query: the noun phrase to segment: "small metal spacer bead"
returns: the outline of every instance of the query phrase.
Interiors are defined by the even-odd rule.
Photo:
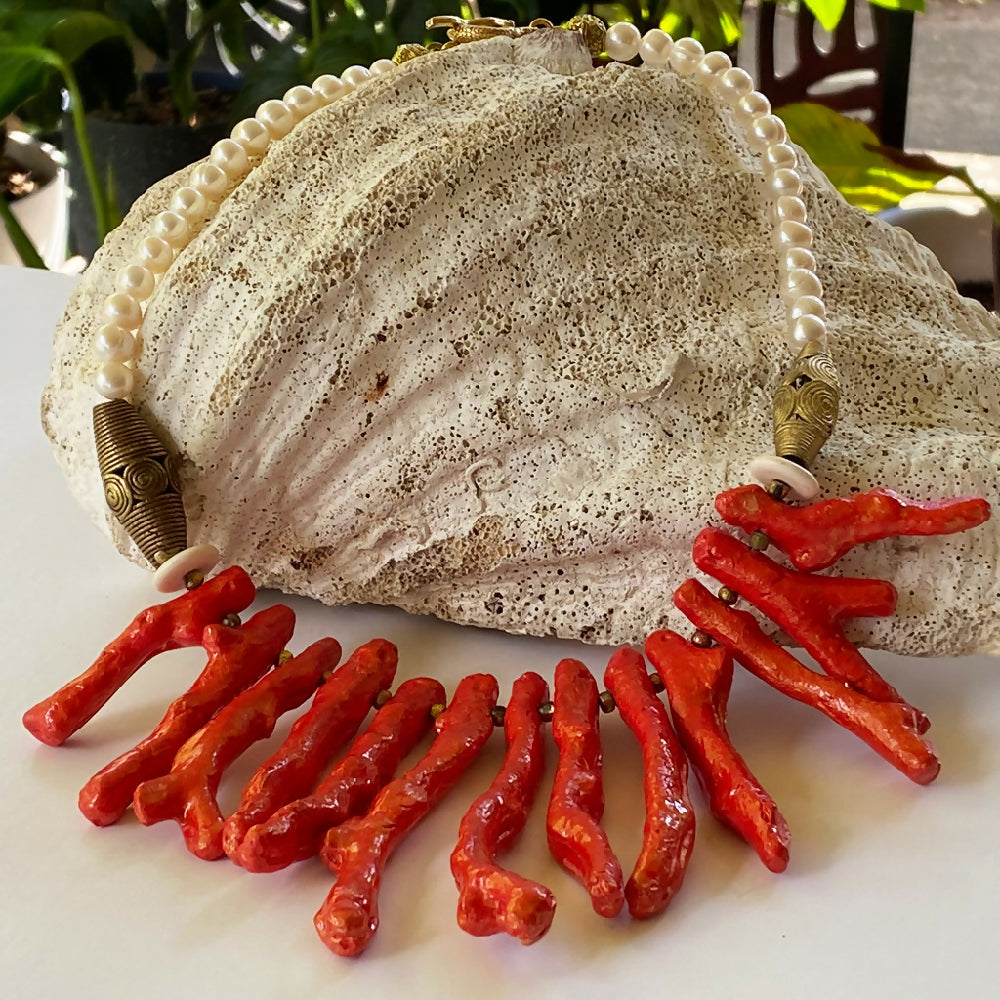
[[[500,705],[496,705],[491,708],[491,717],[494,727],[503,727],[505,718],[505,706]]]
[[[772,498],[779,501],[783,501],[789,492],[790,488],[787,484],[779,480],[772,480],[767,486],[766,491]]]
[[[241,626],[241,620],[238,614],[234,613],[228,613],[222,618],[221,623],[229,627],[234,628]]]
[[[436,703],[430,707],[430,712],[431,718],[436,720],[445,710],[446,706],[444,703]]]
[[[599,696],[599,704],[602,712],[607,713],[614,711],[616,704],[613,694],[607,690],[603,690]]]
[[[289,661],[294,657],[290,650],[284,649],[279,654],[276,663],[279,666]],[[233,617],[237,617],[238,622],[238,615]]]
[[[190,591],[195,589],[203,584],[205,580],[204,572],[198,569],[195,569],[188,572],[185,577],[184,582],[186,590]]]
[[[554,714],[554,705],[551,701],[541,702],[538,708],[538,713],[542,722],[551,722]]]
[[[702,648],[710,648],[714,645],[714,641],[711,636],[700,630],[696,630],[691,637],[691,643],[697,647]]]
[[[649,673],[649,680],[654,691],[658,693],[663,691],[665,689],[665,685],[660,675],[656,672]]]
[[[739,600],[739,594],[727,586],[724,586],[719,589],[717,596],[722,602],[730,606],[735,605]]]
[[[750,548],[756,551],[764,551],[770,546],[771,541],[766,533],[760,529],[752,533],[749,540],[749,544]]]
[[[377,709],[381,708],[390,701],[393,696],[391,689],[383,689],[378,692],[373,700],[373,706]]]

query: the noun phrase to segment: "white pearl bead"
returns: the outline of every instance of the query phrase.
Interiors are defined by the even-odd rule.
[[[806,224],[792,221],[782,221],[776,229],[776,237],[778,244],[781,248],[799,247],[812,248],[812,231]]]
[[[821,297],[823,291],[821,282],[815,273],[811,270],[800,268],[794,268],[787,272],[785,279],[785,285],[783,297],[787,302],[794,302],[805,296]]]
[[[778,197],[774,206],[774,215],[777,222],[790,221],[805,223],[807,218],[806,204],[798,197],[790,195]]]
[[[341,75],[342,83],[346,84],[352,87],[357,87],[369,79],[371,75],[369,69],[360,65],[351,65]]]
[[[249,118],[241,121],[232,129],[231,138],[245,149],[250,156],[259,156],[265,153],[271,141],[271,134],[261,122],[254,118]]]
[[[208,212],[209,205],[207,200],[201,192],[191,186],[185,186],[178,189],[171,198],[170,210],[184,218],[189,224],[194,224],[202,220]]]
[[[792,303],[789,313],[790,320],[794,321],[805,315],[817,316],[821,319],[826,319],[826,311],[824,303],[819,297],[810,295],[803,295]]]
[[[669,54],[669,63],[672,69],[680,76],[687,76],[693,73],[697,65],[705,55],[704,49],[700,42],[692,38],[685,37],[674,42]]]
[[[697,65],[695,71],[695,76],[706,85],[717,83],[719,78],[732,67],[731,59],[722,51],[711,51],[706,53]]]
[[[132,392],[134,385],[134,376],[132,370],[118,362],[106,362],[101,366],[94,380],[94,387],[99,394],[108,399],[120,399],[126,397]]]
[[[767,146],[763,154],[763,160],[766,170],[771,170],[784,168],[795,169],[798,163],[797,155],[794,148],[785,141]]]
[[[117,326],[126,330],[134,330],[140,326],[142,319],[142,312],[139,302],[132,296],[119,291],[108,296],[104,301],[102,309],[102,315],[109,324]]]
[[[753,145],[757,148],[763,150],[769,146],[787,142],[788,135],[783,122],[776,116],[772,114],[762,114],[753,119],[748,129],[748,137]]]
[[[668,33],[657,27],[646,32],[640,43],[639,54],[645,64],[652,66],[666,66],[669,61],[669,54],[673,44],[673,39]]]
[[[159,237],[149,237],[140,242],[136,251],[136,261],[155,274],[162,274],[168,269],[174,258],[173,248],[163,239]]]
[[[211,162],[198,164],[192,172],[189,179],[190,186],[201,192],[210,202],[220,202],[231,185],[230,177],[216,164]]]
[[[753,91],[740,99],[734,107],[738,117],[745,121],[751,121],[758,116],[769,114],[772,106],[766,96],[757,91]]]
[[[295,116],[291,109],[281,100],[268,100],[259,107],[255,115],[256,120],[262,124],[267,130],[272,139],[276,140],[284,137],[290,132],[295,123]]]
[[[396,69],[396,65],[389,59],[378,59],[370,66],[370,72],[373,77],[384,75]]]
[[[723,99],[734,105],[738,104],[741,100],[749,95],[754,89],[753,79],[743,68],[733,67],[722,74],[718,81],[717,88]]]
[[[799,196],[803,189],[803,182],[800,174],[795,170],[787,168],[781,168],[771,172],[767,179],[767,185],[769,193],[776,198],[784,196]]]
[[[324,103],[332,103],[349,91],[337,76],[325,74],[317,78],[312,85],[312,89]]]
[[[799,464],[778,456],[766,455],[754,459],[750,464],[748,470],[751,478],[765,487],[772,481],[777,480],[786,484],[793,499],[804,501],[812,500],[820,491],[818,482],[808,470]]]
[[[151,228],[151,232],[154,237],[159,237],[175,248],[182,247],[187,240],[189,229],[187,221],[176,212],[167,211],[159,213],[154,219]]]
[[[94,351],[99,359],[106,362],[126,362],[132,358],[135,348],[135,339],[132,333],[118,326],[109,324],[101,327],[94,338]]]
[[[213,545],[200,545],[188,548],[178,553],[159,566],[153,577],[154,588],[160,593],[172,593],[185,589],[187,574],[195,570],[207,575],[219,561],[221,555]]]
[[[816,259],[810,250],[800,246],[793,246],[785,250],[780,262],[780,270],[785,273],[798,268],[812,271],[816,271]],[[789,199],[795,201],[800,199]]]
[[[250,170],[250,161],[246,150],[238,143],[231,139],[224,139],[217,142],[213,147],[210,154],[210,162],[220,168],[227,176],[230,181],[238,180],[245,176]]]
[[[140,301],[147,300],[155,288],[155,277],[149,269],[139,264],[129,264],[118,271],[116,277],[116,290],[131,296]]]
[[[827,328],[825,320],[813,314],[805,314],[795,319],[790,329],[790,339],[795,348],[800,349],[813,340],[825,347],[827,343]]]
[[[287,91],[283,97],[283,101],[291,110],[298,121],[305,118],[320,106],[321,100],[312,88],[304,85],[298,85]]]
[[[605,48],[608,55],[611,59],[616,61],[627,62],[633,59],[639,54],[642,37],[640,30],[632,22],[622,21],[610,26],[607,30],[605,40]]]

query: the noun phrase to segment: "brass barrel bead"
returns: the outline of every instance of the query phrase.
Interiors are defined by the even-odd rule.
[[[767,486],[766,491],[772,498],[779,501],[783,501],[789,492],[789,486],[785,483],[779,480],[772,480]]]
[[[724,603],[731,606],[736,604],[739,599],[739,594],[727,586],[722,586],[718,592],[718,598]]]
[[[241,626],[241,620],[239,615],[235,613],[227,613],[222,619],[221,623],[229,627],[234,628]]]
[[[616,704],[613,694],[607,690],[603,690],[599,696],[599,704],[602,712],[607,713],[614,711]]]
[[[654,691],[658,693],[663,691],[665,689],[665,685],[660,675],[656,671],[649,673],[649,679]]]
[[[542,722],[551,722],[554,714],[554,704],[550,701],[545,701],[540,704],[538,708],[538,713]]]
[[[392,691],[388,689],[383,689],[378,692],[373,700],[373,706],[377,709],[375,710],[382,708],[393,696]]]
[[[700,648],[710,648],[714,645],[714,641],[711,636],[701,630],[697,630],[692,635],[690,640],[693,645]]]
[[[774,445],[776,455],[809,468],[833,430],[839,411],[840,388],[839,377],[831,358],[817,341],[810,341],[802,349],[773,396]]]
[[[446,709],[446,705],[443,703],[436,703],[430,707],[430,714],[432,718],[436,720]]]
[[[752,533],[749,540],[749,544],[750,548],[756,551],[764,551],[770,546],[771,542],[767,534],[761,530],[757,530]]]
[[[288,650],[286,649],[281,651],[276,661],[277,665],[281,665],[287,662],[293,658],[293,654]]]
[[[494,726],[499,728],[503,727],[505,719],[505,706],[499,705],[494,705],[491,709],[491,719]]]
[[[186,590],[190,591],[195,589],[203,584],[205,579],[205,575],[201,570],[195,569],[187,573],[184,581]]]

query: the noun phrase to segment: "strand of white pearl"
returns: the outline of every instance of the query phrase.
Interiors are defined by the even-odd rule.
[[[770,101],[755,89],[751,75],[735,66],[724,52],[707,52],[695,38],[672,39],[668,33],[656,28],[642,34],[632,22],[617,22],[607,30],[606,51],[612,60],[627,62],[639,56],[646,65],[672,68],[680,76],[696,78],[732,107],[738,120],[745,126],[752,147],[761,157],[774,221],[782,299],[787,309],[787,341],[796,354],[809,341],[827,344],[826,312],[812,249],[813,233],[807,222],[806,206],[801,197],[804,186],[795,150],[791,145],[783,122],[771,112]]]
[[[271,144],[287,135],[295,125],[319,108],[341,99],[369,79],[396,68],[391,61],[382,59],[369,66],[351,65],[341,76],[323,75],[310,86],[300,85],[289,90],[282,100],[269,100],[260,106],[254,116],[237,123],[229,138],[215,143],[207,160],[194,168],[185,184],[174,192],[167,210],[154,217],[147,236],[139,242],[130,261],[116,275],[116,290],[103,301],[102,313],[103,324],[94,335],[93,350],[99,365],[93,388],[105,399],[127,398],[133,393],[137,338],[143,322],[144,308],[161,278],[180,253],[189,245],[202,225],[213,216],[224,198],[260,163]]]

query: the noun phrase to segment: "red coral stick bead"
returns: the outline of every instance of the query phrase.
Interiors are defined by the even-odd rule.
[[[782,628],[812,656],[826,672],[875,700],[902,702],[902,697],[867,662],[856,647],[846,639],[840,624],[853,617],[890,615],[896,608],[896,591],[892,584],[881,580],[817,576],[785,568],[762,553],[754,551],[739,540],[717,529],[705,528],[694,542],[692,557],[698,567],[737,592]],[[924,732],[928,725],[926,717],[921,716]]]
[[[511,697],[503,715],[507,750],[500,770],[487,790],[476,799],[460,823],[458,841],[449,861],[459,892],[457,919],[463,930],[479,937],[503,932],[529,945],[538,940],[549,930],[557,901],[546,887],[497,865],[494,858],[514,841],[524,826],[544,771],[544,748],[538,707],[548,698],[548,686],[538,674],[528,671],[514,682]]]
[[[651,633],[646,642],[646,655],[663,681],[679,737],[706,793],[712,813],[754,848],[766,866],[773,872],[785,871],[789,857],[790,835],[787,825],[772,799],[759,783],[732,744],[726,726],[728,700],[733,674],[732,654],[723,645],[700,649],[669,629]]]
[[[428,678],[415,678],[404,682],[393,697],[378,710],[371,724],[354,742],[345,756],[321,783],[313,794],[283,806],[266,821],[250,828],[233,859],[250,872],[275,871],[315,855],[327,830],[368,809],[379,790],[390,780],[402,759],[415,747],[432,724],[431,707],[445,701],[445,690],[438,681]]]
[[[244,610],[254,601],[255,587],[243,568],[234,565],[192,591],[168,602],[150,607],[141,612],[123,632],[105,648],[91,667],[50,696],[26,711],[22,720],[26,729],[42,742],[54,746],[59,745],[91,719],[117,690],[149,659],[164,651],[200,644],[205,626],[221,622],[226,615]]]
[[[625,903],[623,872],[600,823],[604,811],[603,756],[598,727],[599,696],[596,681],[581,661],[568,658],[560,661],[555,672],[552,732],[559,754],[558,762],[547,812],[546,827],[550,851],[559,863],[584,886],[591,898],[594,911],[605,917],[615,917]]]
[[[223,833],[223,845],[227,854],[237,860],[239,844],[251,827],[266,820],[280,807],[311,793],[336,754],[355,734],[368,713],[378,692],[392,686],[398,660],[397,648],[385,639],[374,639],[358,648],[352,655],[318,690],[309,711],[296,721],[288,735],[276,752],[259,768],[244,790],[239,808],[226,821]]]
[[[674,602],[694,625],[727,647],[744,667],[782,693],[798,701],[812,705],[832,720],[857,735],[877,753],[915,782],[926,785],[937,776],[940,766],[931,746],[920,737],[920,719],[911,707],[901,703],[874,701],[837,680],[812,671],[766,637],[752,614],[731,608],[716,598],[698,581],[689,578],[675,591]]]
[[[638,918],[649,918],[663,911],[682,885],[695,836],[695,815],[687,794],[687,763],[682,747],[670,723],[666,708],[655,692],[642,655],[630,648],[620,648],[611,656],[603,681],[612,694],[623,720],[639,740],[644,766],[645,820],[641,852],[625,887],[625,897],[631,916]]]
[[[132,804],[138,818],[145,826],[173,818],[179,823],[188,851],[207,861],[223,856],[222,833],[224,819],[215,796],[223,773],[237,757],[255,742],[270,735],[279,717],[307,700],[326,673],[333,668],[340,656],[340,646],[334,639],[324,639],[277,667],[251,688],[236,697],[178,751],[169,774],[143,783],[136,790]],[[295,617],[287,608],[290,628]]]
[[[202,644],[209,656],[206,666],[187,692],[170,704],[163,719],[147,737],[93,776],[80,792],[78,805],[81,811],[91,822],[103,826],[117,821],[132,803],[135,790],[141,782],[169,773],[174,756],[181,746],[239,693],[260,679],[271,667],[290,634],[286,611],[271,608],[257,614],[239,628],[211,624],[203,631]]]
[[[985,499],[976,497],[954,498],[924,502],[912,501],[884,488],[844,498],[834,498],[799,508],[791,507],[776,500],[758,485],[747,485],[723,492],[716,499],[716,509],[725,521],[748,532],[762,530],[781,551],[785,552],[798,570],[813,571],[828,567],[857,545],[890,537],[941,535],[964,531],[978,526],[990,518],[990,505]]]
[[[428,814],[472,763],[492,731],[491,708],[496,704],[498,689],[496,680],[488,674],[475,674],[461,680],[450,705],[436,720],[437,736],[428,751],[414,766],[381,790],[368,812],[328,831],[321,850],[321,858],[338,877],[337,881],[313,920],[320,939],[334,952],[345,957],[357,956],[368,947],[379,925],[378,897],[385,866],[393,851],[415,825]]]

